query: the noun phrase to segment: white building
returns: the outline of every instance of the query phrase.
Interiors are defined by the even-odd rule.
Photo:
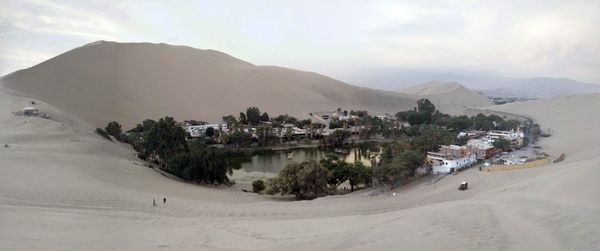
[[[226,132],[228,131],[227,124],[206,124],[204,125],[194,125],[185,127],[185,130],[193,137],[199,137],[205,133],[207,129],[211,127],[215,130],[217,130],[222,132]]]
[[[27,107],[23,108],[23,115],[28,116],[38,116],[39,112],[37,108],[33,107]]]
[[[432,170],[433,174],[440,174],[451,173],[472,165],[477,162],[477,156],[474,154],[467,154],[463,156],[451,156],[442,153],[428,152],[427,155],[427,159],[428,163],[432,165]]]
[[[525,157],[518,157],[512,156],[503,159],[504,165],[508,165],[521,164],[525,163],[527,160],[527,158]]]
[[[512,131],[492,131],[488,132],[488,136],[492,141],[496,139],[503,139],[507,140],[511,142],[511,147],[514,148],[518,148],[522,146],[523,144],[524,133],[520,131],[520,129],[516,130],[518,131],[510,130]]]

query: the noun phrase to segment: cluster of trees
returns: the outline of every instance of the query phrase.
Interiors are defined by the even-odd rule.
[[[359,185],[364,185],[368,186],[372,181],[372,171],[363,164],[362,162],[356,161],[353,163],[349,163],[343,160],[340,160],[337,156],[332,154],[328,154],[324,159],[320,160],[320,164],[328,170],[329,170],[330,174],[327,181],[331,188],[335,189],[339,187],[342,183],[347,182],[349,183],[351,191],[354,191],[354,188]]]
[[[297,200],[309,199],[313,199],[329,193],[327,180],[330,174],[328,170],[320,165],[317,161],[313,160],[299,163],[292,162],[282,169],[277,177],[273,178],[267,180],[266,193],[271,195],[279,193],[283,195],[294,195]]]
[[[398,120],[408,122],[411,126],[424,124],[442,126],[453,131],[458,131],[471,129],[487,131],[496,129],[497,130],[506,130],[517,129],[522,123],[518,120],[512,119],[506,120],[499,116],[493,114],[488,116],[481,114],[471,117],[465,115],[457,116],[453,116],[439,112],[435,106],[427,99],[421,99],[417,101],[417,106],[415,109],[396,113],[396,117]]]
[[[223,150],[206,146],[203,142],[197,140],[193,140],[188,142],[186,150],[177,153],[168,159],[163,169],[176,176],[188,181],[194,181],[205,184],[224,184],[229,182],[227,174],[231,174],[232,170],[226,158],[226,154]]]
[[[241,146],[249,146],[253,144],[260,146],[266,146],[280,144],[285,141],[296,140],[293,136],[292,129],[288,127],[284,127],[284,124],[291,124],[299,128],[307,130],[309,138],[314,139],[316,135],[315,131],[326,126],[319,123],[314,123],[309,119],[300,120],[287,114],[274,117],[270,117],[266,112],[261,113],[260,109],[256,107],[248,107],[245,113],[241,111],[238,118],[232,115],[222,117],[223,121],[227,124],[231,132],[229,135],[220,135],[223,143],[235,146],[237,148]],[[253,133],[246,129],[252,128],[250,127],[257,129]],[[205,135],[210,138],[212,135]],[[283,134],[283,137],[278,136]]]
[[[121,125],[114,121],[109,123],[105,129],[107,133],[121,141],[131,144],[138,153],[138,157],[142,159],[152,161],[160,165],[161,169],[187,181],[191,181],[206,184],[222,184],[230,182],[229,181],[226,173],[230,173],[234,164],[226,157],[232,154],[226,149],[219,149],[206,146],[202,140],[187,140],[187,134],[180,124],[171,117],[165,117],[156,121],[148,119],[137,125],[125,134],[121,134]]]
[[[414,150],[399,148],[393,149],[397,146],[388,146],[384,148],[384,152],[380,161],[374,170],[375,178],[380,182],[388,186],[394,187],[404,180],[415,175],[415,170],[422,165],[425,159],[425,155]],[[398,149],[402,149],[399,152]]]
[[[287,195],[294,195],[297,200],[312,199],[328,194],[339,187],[339,185],[347,181],[350,185],[352,191],[354,191],[355,187],[361,185],[370,185],[372,178],[372,174],[371,170],[359,162],[352,163],[347,163],[333,155],[329,155],[320,162],[314,160],[306,161],[300,163],[292,162],[282,169],[277,177],[266,180],[266,193],[272,195],[276,194]],[[253,182],[253,187],[255,191],[261,188],[261,183],[258,181],[256,189]]]
[[[509,151],[512,149],[511,144],[511,142],[505,139],[499,138],[500,139],[495,139],[492,143],[492,145],[496,148],[500,149],[503,151]]]
[[[341,130],[336,130],[327,136],[322,139],[321,140],[321,145],[325,147],[340,147],[346,144],[347,144],[347,140],[351,135],[349,131]]]

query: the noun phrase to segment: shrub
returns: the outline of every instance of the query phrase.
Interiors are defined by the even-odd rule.
[[[106,132],[105,130],[104,132],[104,130],[100,128],[96,128],[96,133],[100,135],[108,140],[112,141],[112,140]]]
[[[105,128],[105,130],[107,134],[112,136],[119,141],[122,141],[122,129],[121,125],[117,122],[115,121],[113,121],[109,123],[108,124]]]
[[[256,180],[252,182],[253,191],[257,193],[259,193],[267,188],[264,181],[262,180]]]

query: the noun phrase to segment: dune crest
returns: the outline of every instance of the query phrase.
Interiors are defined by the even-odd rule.
[[[417,100],[406,95],[357,87],[319,74],[272,66],[258,66],[214,50],[203,50],[184,46],[144,43],[122,43],[99,41],[69,51],[37,65],[8,75],[1,79],[3,86],[39,99],[71,113],[96,126],[103,126],[109,121],[116,120],[129,127],[147,118],[156,118],[168,115],[180,120],[189,119],[216,121],[229,114],[236,115],[250,106],[256,106],[271,114],[288,114],[299,117],[307,117],[310,112],[337,109],[366,109],[373,113],[394,113],[414,106]]]
[[[482,94],[467,88],[457,82],[432,81],[423,84],[412,86],[398,90],[398,92],[410,95],[418,99],[423,98],[427,98],[442,112],[454,115],[460,115],[465,113],[465,109],[469,107],[483,107],[492,105],[493,103],[490,99]]]

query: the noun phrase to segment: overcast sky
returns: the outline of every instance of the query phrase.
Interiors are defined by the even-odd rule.
[[[477,71],[492,72],[511,77],[569,77],[580,81],[600,83],[600,0],[529,1],[306,1],[125,1],[117,5],[109,1],[88,1],[0,0],[0,75],[31,66],[78,46],[98,40],[107,40],[125,42],[161,42],[219,50],[255,64],[276,65],[317,72],[343,79],[375,69],[391,69],[446,71]]]

